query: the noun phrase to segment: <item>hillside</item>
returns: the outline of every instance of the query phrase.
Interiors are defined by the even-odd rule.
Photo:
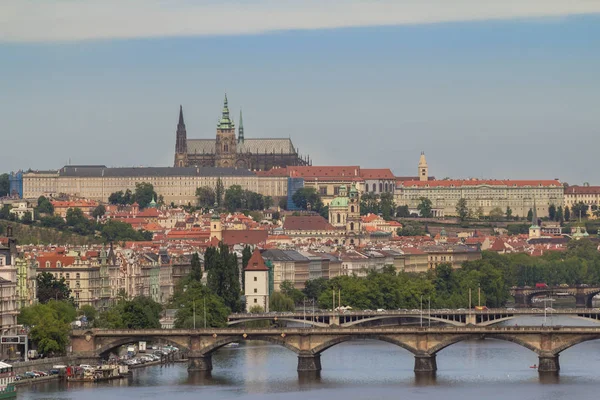
[[[81,245],[97,243],[102,243],[102,239],[88,236],[82,236],[66,231],[61,231],[54,229],[35,226],[30,226],[4,220],[0,220],[0,235],[5,235],[7,226],[12,224],[13,230],[13,235],[21,245],[34,244],[47,244],[64,245],[66,244]]]

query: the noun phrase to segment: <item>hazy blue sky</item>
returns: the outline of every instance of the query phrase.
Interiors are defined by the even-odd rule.
[[[600,165],[600,35],[600,2],[585,0],[507,0],[503,2],[456,0],[453,9],[443,8],[441,0],[404,1],[348,0],[343,8],[339,2],[304,0],[174,1],[143,0],[94,2],[58,0],[5,0],[0,7],[0,171],[59,168],[67,162],[130,166],[172,165],[179,103],[183,105],[188,138],[213,138],[225,91],[237,123],[240,106],[244,112],[245,137],[291,137],[302,154],[310,154],[315,165],[359,165],[372,168],[389,167],[398,175],[415,174],[420,151],[426,152],[431,174],[438,177],[539,178],[600,184],[596,171]]]

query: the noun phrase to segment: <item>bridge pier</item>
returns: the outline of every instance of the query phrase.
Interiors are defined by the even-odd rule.
[[[301,372],[316,371],[321,371],[321,365],[320,354],[298,354],[298,364],[297,371]]]
[[[578,294],[575,296],[576,302],[576,308],[584,308],[591,307],[591,297],[588,296],[584,294]]]
[[[559,355],[558,354],[554,355],[540,355],[539,357],[538,372],[557,372],[560,370],[559,359]]]
[[[432,373],[437,371],[436,354],[415,354],[415,361],[414,372],[427,372]]]
[[[190,354],[188,356],[188,371],[212,371],[212,355],[208,354],[197,356]]]

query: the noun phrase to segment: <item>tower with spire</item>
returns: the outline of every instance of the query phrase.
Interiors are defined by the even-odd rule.
[[[242,110],[240,109],[239,125],[238,130],[238,143],[244,143],[244,130],[243,125]]]
[[[422,181],[428,181],[428,167],[425,156],[424,152],[421,152],[421,153],[418,166],[418,172],[419,180]]]
[[[236,149],[237,142],[234,123],[230,116],[228,104],[227,95],[225,95],[222,115],[217,125],[217,132],[215,145],[216,167],[234,167],[236,162],[237,148]]]
[[[532,218],[531,225],[529,228],[529,238],[540,238],[541,236],[541,228],[538,224],[537,212],[537,208],[535,198],[534,201],[532,211]]]
[[[188,165],[187,135],[183,115],[182,107],[180,104],[180,110],[178,123],[176,133],[176,143],[175,156],[174,167],[184,167]]]

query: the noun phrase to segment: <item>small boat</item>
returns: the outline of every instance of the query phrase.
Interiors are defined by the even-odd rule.
[[[533,365],[528,368],[534,369],[538,369],[538,366],[535,364]]]
[[[16,387],[14,384],[15,380],[15,376],[12,365],[0,362],[0,399],[11,399],[16,397],[17,393]]]

